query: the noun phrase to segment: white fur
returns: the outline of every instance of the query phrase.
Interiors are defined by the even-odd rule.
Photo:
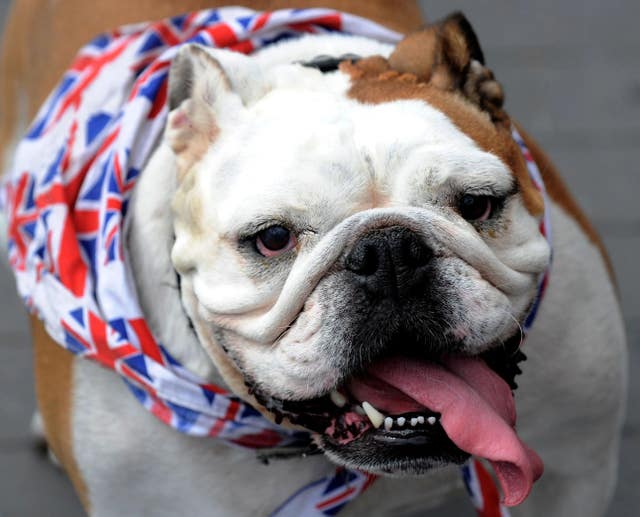
[[[342,97],[348,82],[339,74],[324,75],[283,64],[275,75],[274,66],[323,53],[389,51],[372,42],[311,38],[262,53],[259,86],[239,86],[243,115],[223,121],[221,135],[199,167],[196,195],[203,196],[201,221],[208,235],[195,237],[184,223],[177,223],[173,258],[183,277],[184,303],[196,325],[202,345],[190,331],[178,293],[170,256],[175,222],[168,207],[176,187],[176,165],[169,148],[162,143],[140,179],[131,212],[129,252],[141,305],[155,334],[188,368],[214,382],[224,384],[208,353],[216,346],[209,322],[222,325],[233,335],[236,358],[276,389],[292,386],[305,396],[303,381],[317,373],[301,365],[314,356],[313,341],[321,315],[311,293],[338,252],[371,225],[394,220],[424,230],[442,253],[443,267],[464,268],[471,293],[467,301],[469,317],[458,331],[467,332],[490,319],[496,336],[507,332],[507,311],[522,311],[549,254],[545,241],[536,234],[535,221],[518,201],[507,207],[512,228],[498,239],[480,238],[467,223],[433,204],[432,196],[456,178],[470,188],[480,188],[487,175],[495,185],[512,181],[509,171],[495,156],[482,152],[441,113],[414,100],[367,108]],[[555,257],[548,294],[524,351],[529,355],[517,394],[520,434],[543,457],[547,471],[523,506],[513,510],[513,515],[601,516],[615,485],[619,429],[624,406],[626,347],[614,291],[598,250],[560,208],[553,206]],[[273,509],[295,489],[333,469],[323,456],[261,465],[251,451],[231,448],[215,440],[191,438],[166,427],[140,406],[117,376],[83,359],[74,360],[73,449],[88,492],[93,515],[263,515]],[[318,231],[307,238],[292,272],[275,272],[267,281],[251,279],[229,246],[245,223],[284,206],[300,213]],[[383,479],[345,510],[345,515],[399,515],[431,507],[451,493],[464,497],[456,469],[448,468],[419,479]],[[288,325],[306,301],[308,312],[279,346],[264,348],[274,326]],[[373,210],[372,187],[385,194],[386,207]],[[478,311],[476,301],[492,299],[494,310]],[[237,60],[234,85],[243,85],[241,61]],[[399,128],[393,135],[373,129],[391,126]],[[309,135],[326,143],[319,150]],[[323,389],[320,375],[312,381]],[[256,132],[272,135],[267,141]],[[329,380],[331,372],[318,369]]]
[[[469,192],[485,192],[488,186],[508,192],[514,181],[510,170],[494,155],[483,151],[442,113],[420,101],[406,100],[379,105],[364,105],[343,96],[349,82],[343,74],[323,75],[316,71],[285,64],[262,73],[266,94],[252,103],[238,104],[236,95],[224,89],[211,95],[215,100],[209,108],[222,131],[200,162],[190,172],[190,205],[199,207],[199,224],[192,224],[190,207],[185,220],[178,211],[174,225],[176,240],[171,260],[181,276],[185,305],[205,347],[212,355],[218,347],[212,324],[230,332],[224,335],[239,366],[278,397],[292,392],[302,399],[324,394],[339,378],[319,365],[313,372],[308,364],[323,365],[313,338],[302,344],[285,338],[270,346],[299,314],[306,300],[345,250],[368,229],[378,224],[403,224],[419,232],[441,256],[436,260],[440,271],[451,279],[456,291],[465,294],[459,312],[462,318],[451,331],[463,336],[470,352],[511,335],[534,293],[538,276],[545,268],[549,254],[548,245],[537,229],[537,221],[516,200],[509,205],[509,224],[499,239],[482,237],[448,205],[435,199],[454,185]],[[277,218],[293,213],[299,227],[311,229],[301,237],[296,260],[291,267],[260,276],[249,271],[264,266],[258,256],[238,258],[237,242],[253,222]],[[229,109],[219,109],[218,102],[232,98]],[[332,315],[317,313],[317,320],[326,321]]]
[[[618,305],[599,252],[570,217],[554,205],[552,223],[555,230],[555,257],[549,289],[538,319],[524,349],[528,357],[516,396],[519,434],[540,454],[545,463],[545,473],[523,505],[510,511],[515,516],[602,516],[615,486],[619,442],[618,433],[624,411],[624,397],[626,382],[626,346],[620,314],[609,309]],[[276,462],[263,468],[251,451],[240,451],[211,440],[191,438],[169,429],[140,407],[119,378],[87,360],[75,360],[73,447],[91,498],[93,516],[145,514],[155,504],[154,515],[175,515],[179,508],[184,514],[217,515],[255,515],[254,507],[262,504],[265,511],[278,505],[295,488],[328,468],[321,458]],[[383,479],[345,510],[345,515],[412,515],[416,509],[432,508],[448,496],[466,497],[455,468],[419,480]],[[160,306],[153,310],[167,321],[181,318],[180,310]],[[584,259],[576,266],[576,253]],[[227,506],[233,500],[233,511]]]

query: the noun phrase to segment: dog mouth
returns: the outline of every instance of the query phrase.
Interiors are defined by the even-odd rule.
[[[514,430],[516,418],[512,389],[516,388],[515,377],[520,371],[518,365],[525,357],[519,349],[520,337],[516,337],[478,356],[446,355],[431,359],[406,356],[390,356],[379,359],[326,395],[313,399],[297,401],[278,399],[252,390],[258,401],[275,416],[277,423],[286,419],[313,432],[316,441],[330,456],[351,466],[382,474],[422,474],[434,467],[452,463],[461,465],[471,454],[491,461],[504,492],[506,504],[518,504],[527,496],[533,482],[541,475],[542,465],[538,457],[520,441]]]
[[[378,431],[382,435],[388,435],[397,439],[397,444],[403,444],[405,439],[412,443],[423,443],[427,434],[440,432],[442,428],[440,421],[441,414],[414,398],[418,386],[395,386],[385,380],[381,372],[385,365],[396,364],[402,374],[408,367],[423,364],[428,369],[446,368],[445,363],[453,360],[444,356],[428,361],[411,357],[391,356],[378,360],[363,372],[350,377],[337,388],[320,397],[304,400],[284,400],[268,395],[252,385],[248,386],[251,392],[262,405],[275,416],[276,421],[280,423],[286,418],[290,422],[327,437],[335,444],[345,445],[361,437],[368,432]],[[507,384],[510,389],[517,389],[515,378],[521,371],[518,365],[527,358],[519,348],[521,336],[517,335],[506,341],[502,346],[493,348],[474,358],[463,359],[478,363],[478,367],[490,370]],[[423,374],[429,376],[429,370]],[[416,434],[421,436],[415,439]]]

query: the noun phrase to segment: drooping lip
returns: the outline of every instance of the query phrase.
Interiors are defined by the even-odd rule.
[[[394,451],[414,451],[417,458],[426,455],[441,455],[432,445],[440,443],[446,462],[448,454],[452,462],[459,463],[466,453],[485,458],[492,462],[502,486],[506,505],[516,505],[526,498],[533,482],[542,474],[542,463],[535,453],[520,441],[515,431],[516,414],[511,388],[515,388],[514,376],[520,371],[516,365],[524,356],[519,352],[503,347],[502,356],[493,349],[483,357],[447,356],[436,361],[403,357],[389,357],[370,366],[365,373],[349,379],[337,390],[322,398],[303,401],[284,401],[257,395],[258,400],[279,419],[285,418],[318,434],[335,449],[348,451],[353,442],[372,443],[371,439],[385,445],[383,456],[393,459]]]
[[[345,379],[339,387],[326,394],[312,399],[292,400],[275,397],[259,388],[256,383],[246,381],[249,394],[253,395],[258,402],[273,415],[276,422],[280,423],[285,419],[295,425],[304,427],[312,432],[322,434],[332,424],[331,419],[347,413],[355,413],[359,418],[351,417],[348,423],[361,422],[359,426],[364,431],[374,429],[365,415],[361,404],[362,400],[358,398],[358,391],[353,382],[355,378],[373,385],[381,382],[361,372]],[[478,356],[514,391],[517,387],[515,379],[521,372],[519,364],[527,358],[520,349],[521,338],[518,333],[499,345],[490,347]],[[409,397],[404,396],[404,404],[398,404],[387,413],[392,416],[400,417],[407,412],[417,411],[426,417],[434,416],[439,417],[437,412],[429,412]],[[373,398],[374,406],[385,409],[385,404]],[[336,393],[345,400],[339,405],[334,402]],[[386,360],[382,358],[377,362],[382,363]]]

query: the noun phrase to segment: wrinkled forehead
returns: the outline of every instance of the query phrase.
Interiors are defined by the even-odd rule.
[[[242,192],[245,200],[253,192],[264,196],[281,186],[300,193],[302,187],[348,185],[352,188],[369,186],[373,182],[388,191],[399,180],[428,174],[434,186],[466,177],[468,181],[495,182],[501,185],[513,182],[509,169],[499,157],[480,148],[475,141],[458,128],[446,114],[421,99],[404,99],[376,104],[363,103],[340,94],[329,92],[309,92],[283,89],[270,93],[250,108],[245,119],[227,132],[223,131],[220,139],[206,158],[206,169],[225,176],[218,186],[228,192]]]

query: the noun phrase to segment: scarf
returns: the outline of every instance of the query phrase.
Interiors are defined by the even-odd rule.
[[[16,276],[18,291],[27,307],[42,319],[50,336],[72,353],[96,361],[120,375],[143,406],[170,427],[189,435],[214,437],[237,446],[256,449],[296,446],[310,441],[308,433],[288,430],[268,421],[260,413],[232,393],[203,381],[181,366],[153,336],[143,317],[123,249],[123,229],[132,190],[167,122],[167,79],[170,63],[180,45],[187,42],[248,53],[276,42],[306,34],[342,33],[363,36],[391,44],[399,41],[401,35],[360,17],[327,9],[289,9],[263,13],[235,7],[197,11],[157,22],[128,25],[98,36],[82,49],[38,113],[30,129],[17,148],[13,166],[0,193],[0,201],[9,215],[9,259]],[[316,481],[299,489],[272,514],[280,516],[334,515],[375,481],[375,475],[339,468]],[[479,515],[500,515],[499,494],[490,476],[479,461],[473,458],[461,471]],[[544,191],[538,172],[521,139],[516,134],[535,182]],[[548,228],[547,215],[541,224]],[[540,295],[547,282],[542,279]]]

